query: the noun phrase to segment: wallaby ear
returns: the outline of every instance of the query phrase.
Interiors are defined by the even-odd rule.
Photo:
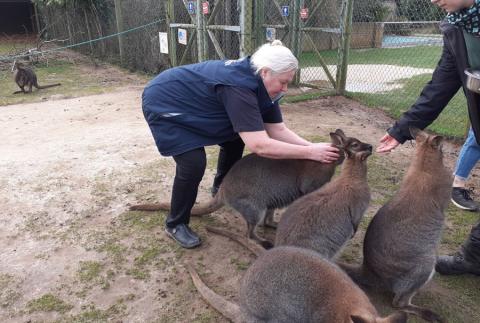
[[[422,131],[422,130],[416,127],[412,126],[410,126],[409,129],[410,135],[415,139]]]
[[[352,314],[351,316],[350,314],[351,322],[354,323],[375,323],[373,322],[372,322],[371,317],[363,317],[359,314]]]
[[[346,136],[343,131],[344,130],[338,129],[336,129],[335,132],[336,134],[342,137],[344,141],[345,141],[347,137]]]
[[[333,145],[337,147],[338,148],[343,148],[344,146],[344,138],[340,135],[335,132],[331,132],[330,135],[331,140]]]
[[[441,145],[445,137],[436,135],[437,136],[432,136],[431,140],[430,141],[432,147],[436,149]]]

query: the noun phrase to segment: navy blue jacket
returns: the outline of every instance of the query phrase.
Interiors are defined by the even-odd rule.
[[[457,92],[462,86],[467,99],[469,117],[477,142],[480,143],[480,101],[477,95],[465,88],[466,76],[463,71],[469,66],[467,52],[462,29],[443,21],[440,25],[443,35],[444,46],[440,60],[432,75],[432,79],[423,89],[419,97],[412,107],[402,115],[402,116],[392,127],[388,129],[388,133],[398,141],[402,143],[412,138],[409,132],[409,126],[414,126],[421,129],[425,128],[433,122],[438,116]]]
[[[258,100],[258,104],[261,112],[271,108],[278,103],[271,100],[260,77],[255,74],[251,66],[249,57],[238,60],[216,60],[172,68],[161,73],[146,86],[142,96],[142,105],[145,118],[151,130],[158,149],[162,155],[167,156],[176,155],[200,147],[222,143],[231,140],[237,136],[234,131],[226,110],[217,97],[215,86],[222,85],[240,87],[248,89],[254,92]]]

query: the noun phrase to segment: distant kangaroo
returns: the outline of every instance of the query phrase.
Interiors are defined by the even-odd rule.
[[[255,230],[257,225],[263,220],[267,226],[275,227],[273,220],[274,209],[285,207],[298,198],[317,189],[329,181],[334,174],[336,166],[344,161],[343,142],[351,141],[356,139],[346,137],[342,130],[338,129],[330,135],[333,145],[339,147],[341,156],[335,163],[325,164],[311,160],[297,159],[270,159],[251,154],[244,157],[235,164],[225,177],[217,194],[209,202],[195,206],[192,210],[191,215],[204,215],[214,212],[226,204],[238,211],[246,220],[248,227],[248,237],[258,242],[266,248],[272,247],[272,243],[257,236]],[[141,210],[150,211],[170,209],[170,203],[161,203],[159,204],[152,204],[136,205],[129,208],[132,210]]]
[[[416,142],[416,150],[415,155],[404,177],[399,189],[392,199],[377,212],[367,229],[363,248],[364,258],[362,267],[356,267],[340,264],[351,276],[358,283],[388,291],[394,293],[393,306],[400,309],[417,315],[430,322],[445,322],[439,315],[428,309],[416,306],[411,304],[411,299],[422,286],[430,280],[434,273],[434,267],[436,260],[436,249],[440,239],[444,221],[444,210],[449,202],[452,180],[451,171],[444,166],[441,145],[443,137],[430,135],[418,129],[409,129]]]
[[[353,138],[344,138],[332,133],[340,143],[339,147],[345,151],[346,158],[343,164],[341,173],[332,181],[320,188],[298,199],[286,209],[282,216],[277,229],[275,246],[290,245],[314,250],[329,260],[334,257],[348,240],[353,237],[364,214],[370,202],[370,192],[367,180],[367,159],[372,153],[372,146]]]
[[[14,79],[15,83],[19,86],[21,90],[14,92],[14,94],[23,93],[32,93],[32,87],[36,87],[38,89],[44,89],[62,85],[59,83],[48,85],[40,86],[37,81],[37,77],[34,71],[28,67],[24,66],[21,62],[14,62]],[[26,92],[25,87],[29,87]]]
[[[352,282],[350,278],[334,264],[329,262],[313,251],[294,247],[279,247],[265,252],[250,266],[242,280],[239,295],[239,304],[230,302],[207,287],[202,281],[192,266],[188,266],[194,284],[203,297],[210,304],[225,317],[236,323],[256,323],[265,322],[288,323],[298,322],[305,323],[402,323],[407,321],[407,313],[397,312],[386,318],[380,318],[376,310],[364,292]]]

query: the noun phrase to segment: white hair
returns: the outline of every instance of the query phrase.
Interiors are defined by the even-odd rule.
[[[282,73],[287,72],[298,69],[298,60],[288,48],[284,46],[280,40],[275,40],[271,43],[265,44],[258,48],[252,56],[250,60],[256,74],[258,74],[262,69],[266,68],[270,70],[274,73]]]

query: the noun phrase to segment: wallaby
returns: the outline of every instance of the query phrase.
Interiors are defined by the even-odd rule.
[[[251,154],[244,157],[235,164],[226,175],[217,194],[209,202],[194,206],[190,215],[205,215],[217,210],[226,204],[239,212],[247,222],[248,228],[248,237],[258,242],[266,248],[272,247],[272,243],[257,236],[255,231],[258,224],[264,220],[266,226],[276,227],[272,217],[276,208],[282,208],[288,205],[298,198],[317,189],[329,181],[335,172],[335,167],[343,162],[344,158],[342,143],[354,139],[346,137],[342,130],[338,129],[330,137],[334,146],[340,147],[340,158],[334,163],[326,164],[310,160],[296,159],[270,159]],[[150,211],[170,209],[170,203],[162,203],[158,204],[147,204],[131,206],[129,210],[141,210]]]
[[[38,89],[44,89],[62,85],[59,83],[48,85],[40,86],[37,81],[37,77],[34,71],[28,67],[19,62],[14,62],[14,79],[15,83],[19,86],[21,90],[14,92],[14,94],[23,93],[32,93],[32,87],[36,87]],[[25,87],[28,87],[28,90],[26,92]]]
[[[348,240],[353,237],[364,214],[370,202],[370,192],[367,180],[367,159],[372,153],[372,146],[353,138],[344,138],[332,132],[331,136],[336,136],[341,148],[345,152],[346,158],[343,163],[341,173],[333,180],[322,187],[296,200],[283,213],[276,232],[275,246],[289,245],[314,250],[329,260],[334,257]]]
[[[242,322],[255,323],[266,322],[289,323],[294,322],[311,323],[378,323],[382,322],[399,323],[407,322],[407,314],[399,311],[385,318],[380,317],[364,292],[342,271],[334,264],[323,258],[316,252],[300,248],[286,246],[275,248],[265,252],[249,267],[241,282],[238,304],[232,303],[214,292],[204,284],[192,266],[188,266],[194,284],[205,300],[224,316],[234,322]]]
[[[436,260],[436,249],[440,239],[444,221],[444,210],[449,202],[452,182],[451,171],[443,165],[442,137],[429,134],[413,127],[410,131],[416,142],[416,149],[414,157],[405,175],[398,191],[376,214],[367,228],[363,249],[364,257],[362,267],[356,267],[340,264],[354,280],[360,284],[377,288],[394,294],[393,306],[421,317],[429,322],[445,322],[442,318],[431,310],[416,306],[411,304],[411,299],[422,286],[430,280],[434,273],[434,267]]]

